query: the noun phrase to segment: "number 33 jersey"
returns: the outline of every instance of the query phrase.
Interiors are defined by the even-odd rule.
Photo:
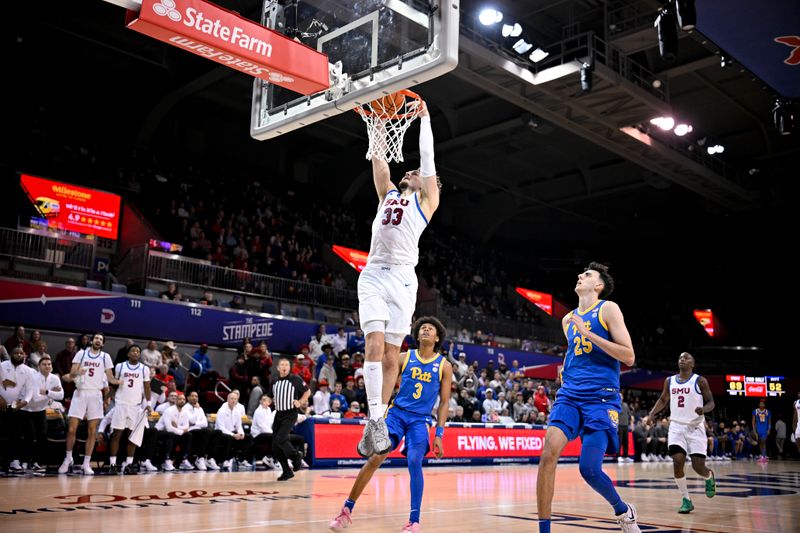
[[[569,346],[566,353],[562,375],[562,391],[566,393],[581,396],[591,396],[610,389],[619,390],[620,363],[609,355],[580,333],[574,324],[568,323],[565,332]],[[576,309],[570,313],[582,319],[586,329],[604,339],[610,340],[610,334],[607,326],[603,320],[602,309],[606,301],[599,299],[596,303],[583,312]]]
[[[388,193],[379,207],[372,225],[372,237],[367,264],[416,266],[418,262],[420,237],[428,223],[420,205],[419,194],[401,195],[399,190],[393,189]]]

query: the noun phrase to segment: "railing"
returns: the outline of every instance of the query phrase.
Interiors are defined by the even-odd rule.
[[[146,278],[167,283],[172,282],[179,284],[266,297],[282,301],[347,309],[357,308],[358,302],[356,291],[335,288],[317,284],[302,282],[240,270],[216,266],[207,261],[150,250],[146,260]]]
[[[503,317],[493,317],[477,314],[454,307],[442,305],[443,311],[457,323],[459,329],[465,328],[473,332],[480,330],[484,333],[492,333],[496,336],[510,337],[520,339],[535,339],[539,341],[554,343],[563,343],[563,334],[558,328],[526,322],[519,321]]]
[[[69,267],[89,271],[93,268],[96,246],[96,241],[76,237],[61,235],[57,236],[47,231],[27,229],[0,228],[0,255],[18,259],[48,264],[55,268]]]
[[[658,13],[655,7],[638,3],[632,3],[627,0],[623,2],[615,2],[610,5],[607,17],[610,30],[614,36],[647,28],[652,31],[654,22]]]

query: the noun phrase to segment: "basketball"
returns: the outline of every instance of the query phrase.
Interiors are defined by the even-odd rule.
[[[380,116],[390,118],[395,116],[405,103],[405,97],[402,93],[398,92],[386,96],[372,102],[372,106],[375,112]]]

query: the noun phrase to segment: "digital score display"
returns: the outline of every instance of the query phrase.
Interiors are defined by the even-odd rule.
[[[773,397],[782,396],[785,392],[783,376],[756,376],[734,375],[727,375],[726,379],[728,386],[727,390],[729,395],[734,396],[757,397]]]

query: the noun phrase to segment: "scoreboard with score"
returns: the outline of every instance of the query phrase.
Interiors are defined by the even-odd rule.
[[[726,380],[728,383],[728,394],[734,396],[757,397],[768,397],[782,396],[785,392],[783,384],[784,380],[784,376],[759,376],[727,375]]]

